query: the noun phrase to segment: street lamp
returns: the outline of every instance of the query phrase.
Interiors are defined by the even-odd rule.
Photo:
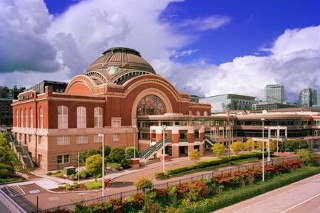
[[[166,125],[162,125],[163,137],[163,150],[162,163],[162,168],[163,166],[162,170],[164,174],[165,172],[165,166],[164,168],[165,162],[165,131],[167,127]]]
[[[136,133],[135,135],[136,131],[136,128],[138,127],[134,126],[133,125],[134,131],[134,160],[136,157],[136,150],[135,152],[136,148],[136,140],[135,142],[136,138]]]
[[[266,180],[265,179],[265,175],[264,172],[265,174],[264,167],[264,123],[265,119],[263,118],[261,118],[262,124],[262,181]]]
[[[105,164],[104,159],[105,161],[104,145],[104,134],[98,134],[98,138],[99,136],[102,140],[102,201],[104,200],[105,194],[104,192],[105,184],[104,178],[105,174]]]

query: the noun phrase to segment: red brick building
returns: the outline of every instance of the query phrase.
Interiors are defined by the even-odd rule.
[[[141,150],[145,150],[155,142],[162,140],[162,126],[166,125],[166,137],[170,143],[166,149],[173,157],[178,157],[195,148],[203,150],[203,144],[204,130],[198,125],[194,125],[187,122],[175,122],[175,118],[180,117],[200,121],[202,116],[210,115],[211,105],[191,102],[188,94],[177,91],[173,85],[161,76],[157,75],[151,65],[143,59],[138,51],[127,48],[112,48],[107,50],[88,68],[84,74],[75,76],[69,83],[64,93],[54,93],[51,87],[46,87],[44,94],[31,90],[21,93],[13,103],[13,132],[16,138],[28,151],[36,165],[45,170],[51,170],[60,169],[66,166],[76,165],[78,152],[100,147],[103,139],[105,144],[111,147],[121,147],[136,146]]]

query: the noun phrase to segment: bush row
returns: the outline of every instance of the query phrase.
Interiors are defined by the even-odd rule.
[[[169,175],[175,175],[180,173],[197,169],[201,169],[203,168],[210,167],[237,160],[242,159],[250,158],[255,157],[259,158],[261,157],[261,153],[248,153],[246,154],[236,155],[232,155],[228,157],[223,157],[219,159],[216,159],[208,161],[201,161],[194,165],[192,165],[181,167],[174,169],[168,170],[167,173]]]

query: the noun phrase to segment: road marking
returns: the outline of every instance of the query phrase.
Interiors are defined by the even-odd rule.
[[[303,187],[308,184],[310,184],[310,182],[306,182],[300,185],[298,180],[298,182],[293,183],[289,185],[286,186],[295,186],[294,188],[291,189],[286,191],[282,192],[281,193],[276,195],[260,201],[260,202],[255,203],[246,207],[233,212],[234,213],[240,212],[246,209],[248,209],[254,206],[256,206],[264,202],[275,198],[276,197],[277,197],[290,192],[298,189]],[[264,194],[258,195],[261,196],[265,194],[267,193],[262,193]],[[318,182],[313,180],[312,180],[311,182]],[[268,193],[273,191],[274,190],[267,192]],[[304,180],[300,180],[303,181],[307,179],[302,179]],[[283,188],[282,186],[281,188],[277,188],[279,189]],[[318,176],[320,175],[315,175]],[[316,176],[311,176],[314,177]],[[298,185],[296,186],[294,185]],[[253,198],[255,198],[254,196]]]
[[[304,201],[297,204],[281,212],[282,213],[284,213],[293,209],[300,205],[301,205],[315,198],[320,195],[320,193],[317,194],[310,198],[306,200],[304,200]]]

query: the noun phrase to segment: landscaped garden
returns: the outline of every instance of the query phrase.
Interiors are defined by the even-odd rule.
[[[261,164],[251,164],[247,167],[241,167],[241,163],[250,163],[260,161],[261,153],[251,152],[244,154],[234,154],[226,156],[220,155],[219,158],[205,161],[199,161],[200,157],[197,153],[193,153],[192,158],[195,162],[195,164],[168,170],[165,175],[165,178],[206,170],[228,166],[239,165],[238,169],[228,170],[221,172],[212,173],[212,176],[201,179],[176,182],[176,184],[153,185],[152,180],[145,178],[139,179],[135,184],[138,192],[132,192],[131,196],[115,198],[109,198],[103,203],[97,200],[97,203],[88,205],[82,204],[77,204],[75,208],[75,212],[210,212],[233,204],[294,182],[313,175],[320,172],[320,168],[317,163],[313,161],[312,153],[307,149],[301,149],[302,142],[294,141],[290,143],[290,151],[295,151],[298,157],[283,159],[274,158],[273,163],[266,163],[265,168],[265,181],[262,181],[262,171]],[[237,143],[237,147],[241,146]]]
[[[93,181],[80,184],[76,183],[72,184],[67,184],[56,189],[53,189],[53,191],[62,191],[79,190],[83,190],[100,189],[102,186],[102,182],[96,179],[102,177],[102,161],[101,148],[97,148],[99,149],[90,150],[80,153],[79,158],[79,164],[81,165],[81,169],[78,170],[74,167],[66,167],[65,169],[47,173],[49,175],[55,177],[73,180],[78,180],[92,179]],[[133,151],[134,147],[127,147],[126,149],[118,148],[111,149],[110,147],[106,146],[104,148],[105,160],[105,169],[107,173],[120,171],[124,168],[130,168],[129,162],[133,155]],[[135,153],[138,153],[137,149]]]
[[[6,183],[24,180],[25,179],[21,177],[16,175],[16,171],[17,169],[21,169],[20,163],[16,155],[13,150],[11,150],[9,143],[6,137],[6,133],[0,132],[0,184],[2,183]]]

